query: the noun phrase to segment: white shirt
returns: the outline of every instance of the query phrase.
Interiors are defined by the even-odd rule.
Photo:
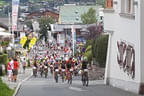
[[[12,70],[14,66],[13,67],[14,61],[12,60],[11,59],[10,63]]]

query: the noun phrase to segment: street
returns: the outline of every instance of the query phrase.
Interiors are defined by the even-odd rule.
[[[52,75],[50,73],[48,78],[41,77],[43,78],[39,77],[41,76],[36,77],[38,78],[32,77],[27,81],[23,83],[16,96],[139,96],[135,94],[120,90],[121,89],[110,87],[112,86],[107,86],[102,83],[102,81],[90,81],[89,85],[88,87],[82,86],[80,79],[80,77],[74,77],[73,84],[71,85],[67,84],[67,82],[62,83],[61,79],[60,78],[58,83],[55,83],[55,80],[54,80]]]

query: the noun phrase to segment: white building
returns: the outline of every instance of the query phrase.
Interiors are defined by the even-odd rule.
[[[113,86],[116,87],[139,94],[144,94],[144,37],[144,0],[106,0],[106,6],[107,6],[104,10],[104,27],[106,32],[109,33],[109,38],[108,53],[106,67],[105,79],[105,83]]]

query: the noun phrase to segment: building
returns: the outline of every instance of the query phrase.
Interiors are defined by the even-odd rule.
[[[59,14],[55,12],[48,10],[47,10],[43,12],[38,11],[34,12],[33,12],[28,15],[28,19],[32,19],[36,17],[38,18],[44,16],[51,17],[52,18],[57,22],[58,22]]]
[[[105,33],[106,31],[109,35],[109,40],[108,51],[106,67],[105,79],[105,83],[120,88],[124,90],[133,92],[139,94],[144,94],[144,58],[143,60],[144,54],[144,26],[144,0],[106,0],[106,7],[104,10],[104,25]]]
[[[83,14],[87,12],[88,12],[89,9],[92,8],[96,10],[96,18],[99,19],[99,9],[103,7],[101,5],[91,6],[83,6],[72,4],[68,4],[60,7],[60,10],[59,15],[60,13],[59,18],[59,24],[81,24],[82,23],[81,16]]]
[[[43,12],[43,15],[49,17],[53,18],[56,22],[58,22],[59,14],[55,12],[49,10],[45,10],[47,11]]]
[[[54,35],[58,38],[57,39],[59,38],[60,42],[62,41],[62,42],[66,40],[71,40],[72,36],[71,38],[72,34],[72,27],[74,27],[76,34],[75,33],[77,39],[78,38],[83,38],[82,32],[83,33],[87,32],[82,30],[85,29],[89,26],[88,25],[78,24],[52,24],[52,34],[56,34]]]

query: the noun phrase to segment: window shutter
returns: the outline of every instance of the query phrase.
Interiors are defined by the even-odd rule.
[[[112,8],[113,6],[113,0],[107,0],[106,3],[106,5],[107,3],[106,8]]]

